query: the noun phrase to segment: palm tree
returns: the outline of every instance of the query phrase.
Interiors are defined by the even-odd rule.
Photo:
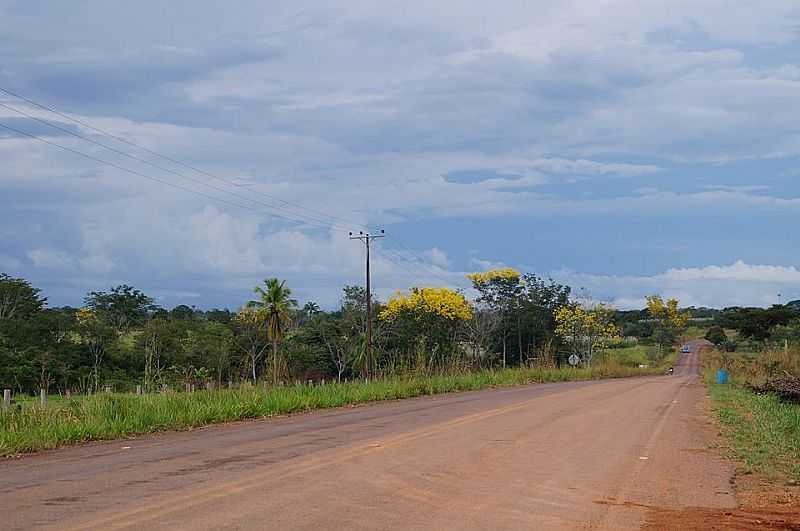
[[[273,371],[273,384],[278,385],[278,344],[283,337],[286,325],[289,323],[291,310],[297,306],[297,301],[291,298],[291,289],[285,286],[285,281],[280,281],[275,277],[264,280],[265,288],[256,287],[254,291],[259,295],[259,300],[251,300],[246,306],[266,312],[268,336],[272,343]]]

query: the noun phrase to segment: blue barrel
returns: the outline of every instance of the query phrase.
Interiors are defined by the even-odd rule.
[[[728,382],[728,373],[726,370],[722,369],[718,369],[717,373],[716,374],[716,380],[717,384],[727,384]]]

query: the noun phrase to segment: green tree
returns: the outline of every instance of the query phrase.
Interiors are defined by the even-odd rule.
[[[248,307],[256,309],[266,314],[268,336],[272,345],[272,372],[273,384],[277,386],[279,379],[279,361],[278,346],[290,321],[291,312],[297,305],[297,301],[291,298],[291,289],[286,286],[284,281],[274,278],[265,279],[264,288],[257,286],[254,291],[260,296],[258,300],[252,300],[248,302]]]
[[[94,312],[97,317],[113,327],[118,334],[124,333],[134,327],[142,327],[149,314],[156,310],[153,299],[129,285],[120,285],[112,288],[109,292],[90,292],[85,299],[85,306]]]
[[[551,343],[555,335],[555,311],[569,302],[570,288],[550,279],[546,281],[532,274],[526,274],[522,276],[519,309],[519,315],[516,320],[517,334],[520,339],[519,343],[520,349],[519,356],[520,364],[530,353],[537,354],[537,349]]]
[[[205,314],[207,320],[224,324],[230,324],[234,318],[236,314],[226,309],[211,309],[213,310],[208,310]]]
[[[718,318],[717,322],[720,326],[737,330],[740,337],[752,339],[758,341],[765,341],[769,340],[775,327],[786,325],[800,316],[800,312],[789,306],[776,306],[767,309],[759,308],[726,308]]]
[[[507,366],[508,350],[507,340],[509,330],[512,323],[519,325],[519,318],[522,305],[520,299],[523,289],[520,273],[510,268],[504,268],[478,273],[473,273],[466,276],[472,281],[473,287],[479,294],[477,303],[499,314],[499,329],[501,333],[502,361],[503,367]],[[519,349],[521,355],[522,347],[522,336],[518,334]],[[521,330],[521,326],[517,326],[517,330]]]
[[[151,391],[164,382],[164,371],[167,367],[176,364],[175,354],[180,350],[181,330],[178,323],[162,318],[155,318],[147,321],[137,338],[141,351],[144,355],[144,388]]]
[[[725,333],[723,328],[718,325],[713,325],[708,330],[705,335],[705,339],[718,346],[724,344],[727,340],[727,336]]]
[[[77,330],[80,342],[87,347],[93,359],[93,367],[92,371],[93,381],[93,387],[96,392],[99,388],[99,369],[107,353],[115,338],[114,329],[109,325],[98,317],[94,311],[87,308],[79,310],[76,315],[77,325]]]
[[[195,309],[186,305],[182,304],[173,308],[169,313],[171,319],[182,320],[190,320],[194,319],[196,314]]]
[[[240,351],[244,353],[242,364],[250,374],[254,383],[257,381],[259,363],[269,345],[269,339],[267,335],[267,327],[266,314],[262,311],[245,307],[237,313],[232,322],[234,334],[234,343]]]
[[[197,365],[204,367],[209,366],[213,371],[218,385],[221,385],[224,375],[230,371],[230,354],[233,342],[233,333],[229,327],[221,323],[210,321],[204,322],[189,330],[184,341],[184,349],[191,353],[191,357]]]
[[[20,278],[14,278],[4,273],[0,273],[0,321],[18,319],[25,319],[39,312],[43,309],[47,299],[40,296],[41,290],[32,286],[28,281]]]

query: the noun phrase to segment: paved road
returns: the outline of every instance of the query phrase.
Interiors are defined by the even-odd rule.
[[[686,354],[672,376],[551,384],[415,399],[256,422],[248,422],[67,449],[0,463],[0,528],[119,529],[389,529],[481,529],[638,528],[645,522],[652,507],[733,507],[732,470],[709,451],[709,424],[699,408],[705,392],[697,377],[697,353]]]

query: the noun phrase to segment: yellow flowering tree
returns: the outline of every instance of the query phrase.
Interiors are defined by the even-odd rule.
[[[659,353],[664,344],[671,344],[678,340],[678,335],[686,328],[689,317],[688,313],[679,309],[679,301],[673,297],[665,301],[658,295],[646,296],[648,314],[653,321],[655,326],[655,332],[654,336],[659,348]]]
[[[586,307],[575,304],[561,306],[555,313],[556,327],[555,331],[569,347],[571,353],[579,356],[585,365],[590,366],[595,352],[600,349],[609,341],[618,337],[618,331],[613,322],[614,309],[608,305],[598,304],[591,307]]]
[[[389,335],[387,345],[408,353],[421,345],[425,350],[429,361],[445,366],[448,358],[457,355],[459,334],[463,331],[464,324],[473,317],[473,309],[462,293],[446,288],[412,288],[408,294],[397,291],[389,300],[379,315],[379,319],[389,326]]]
[[[521,275],[520,273],[512,268],[500,268],[482,272],[469,273],[467,276],[475,285],[486,285],[495,282],[519,282]]]

